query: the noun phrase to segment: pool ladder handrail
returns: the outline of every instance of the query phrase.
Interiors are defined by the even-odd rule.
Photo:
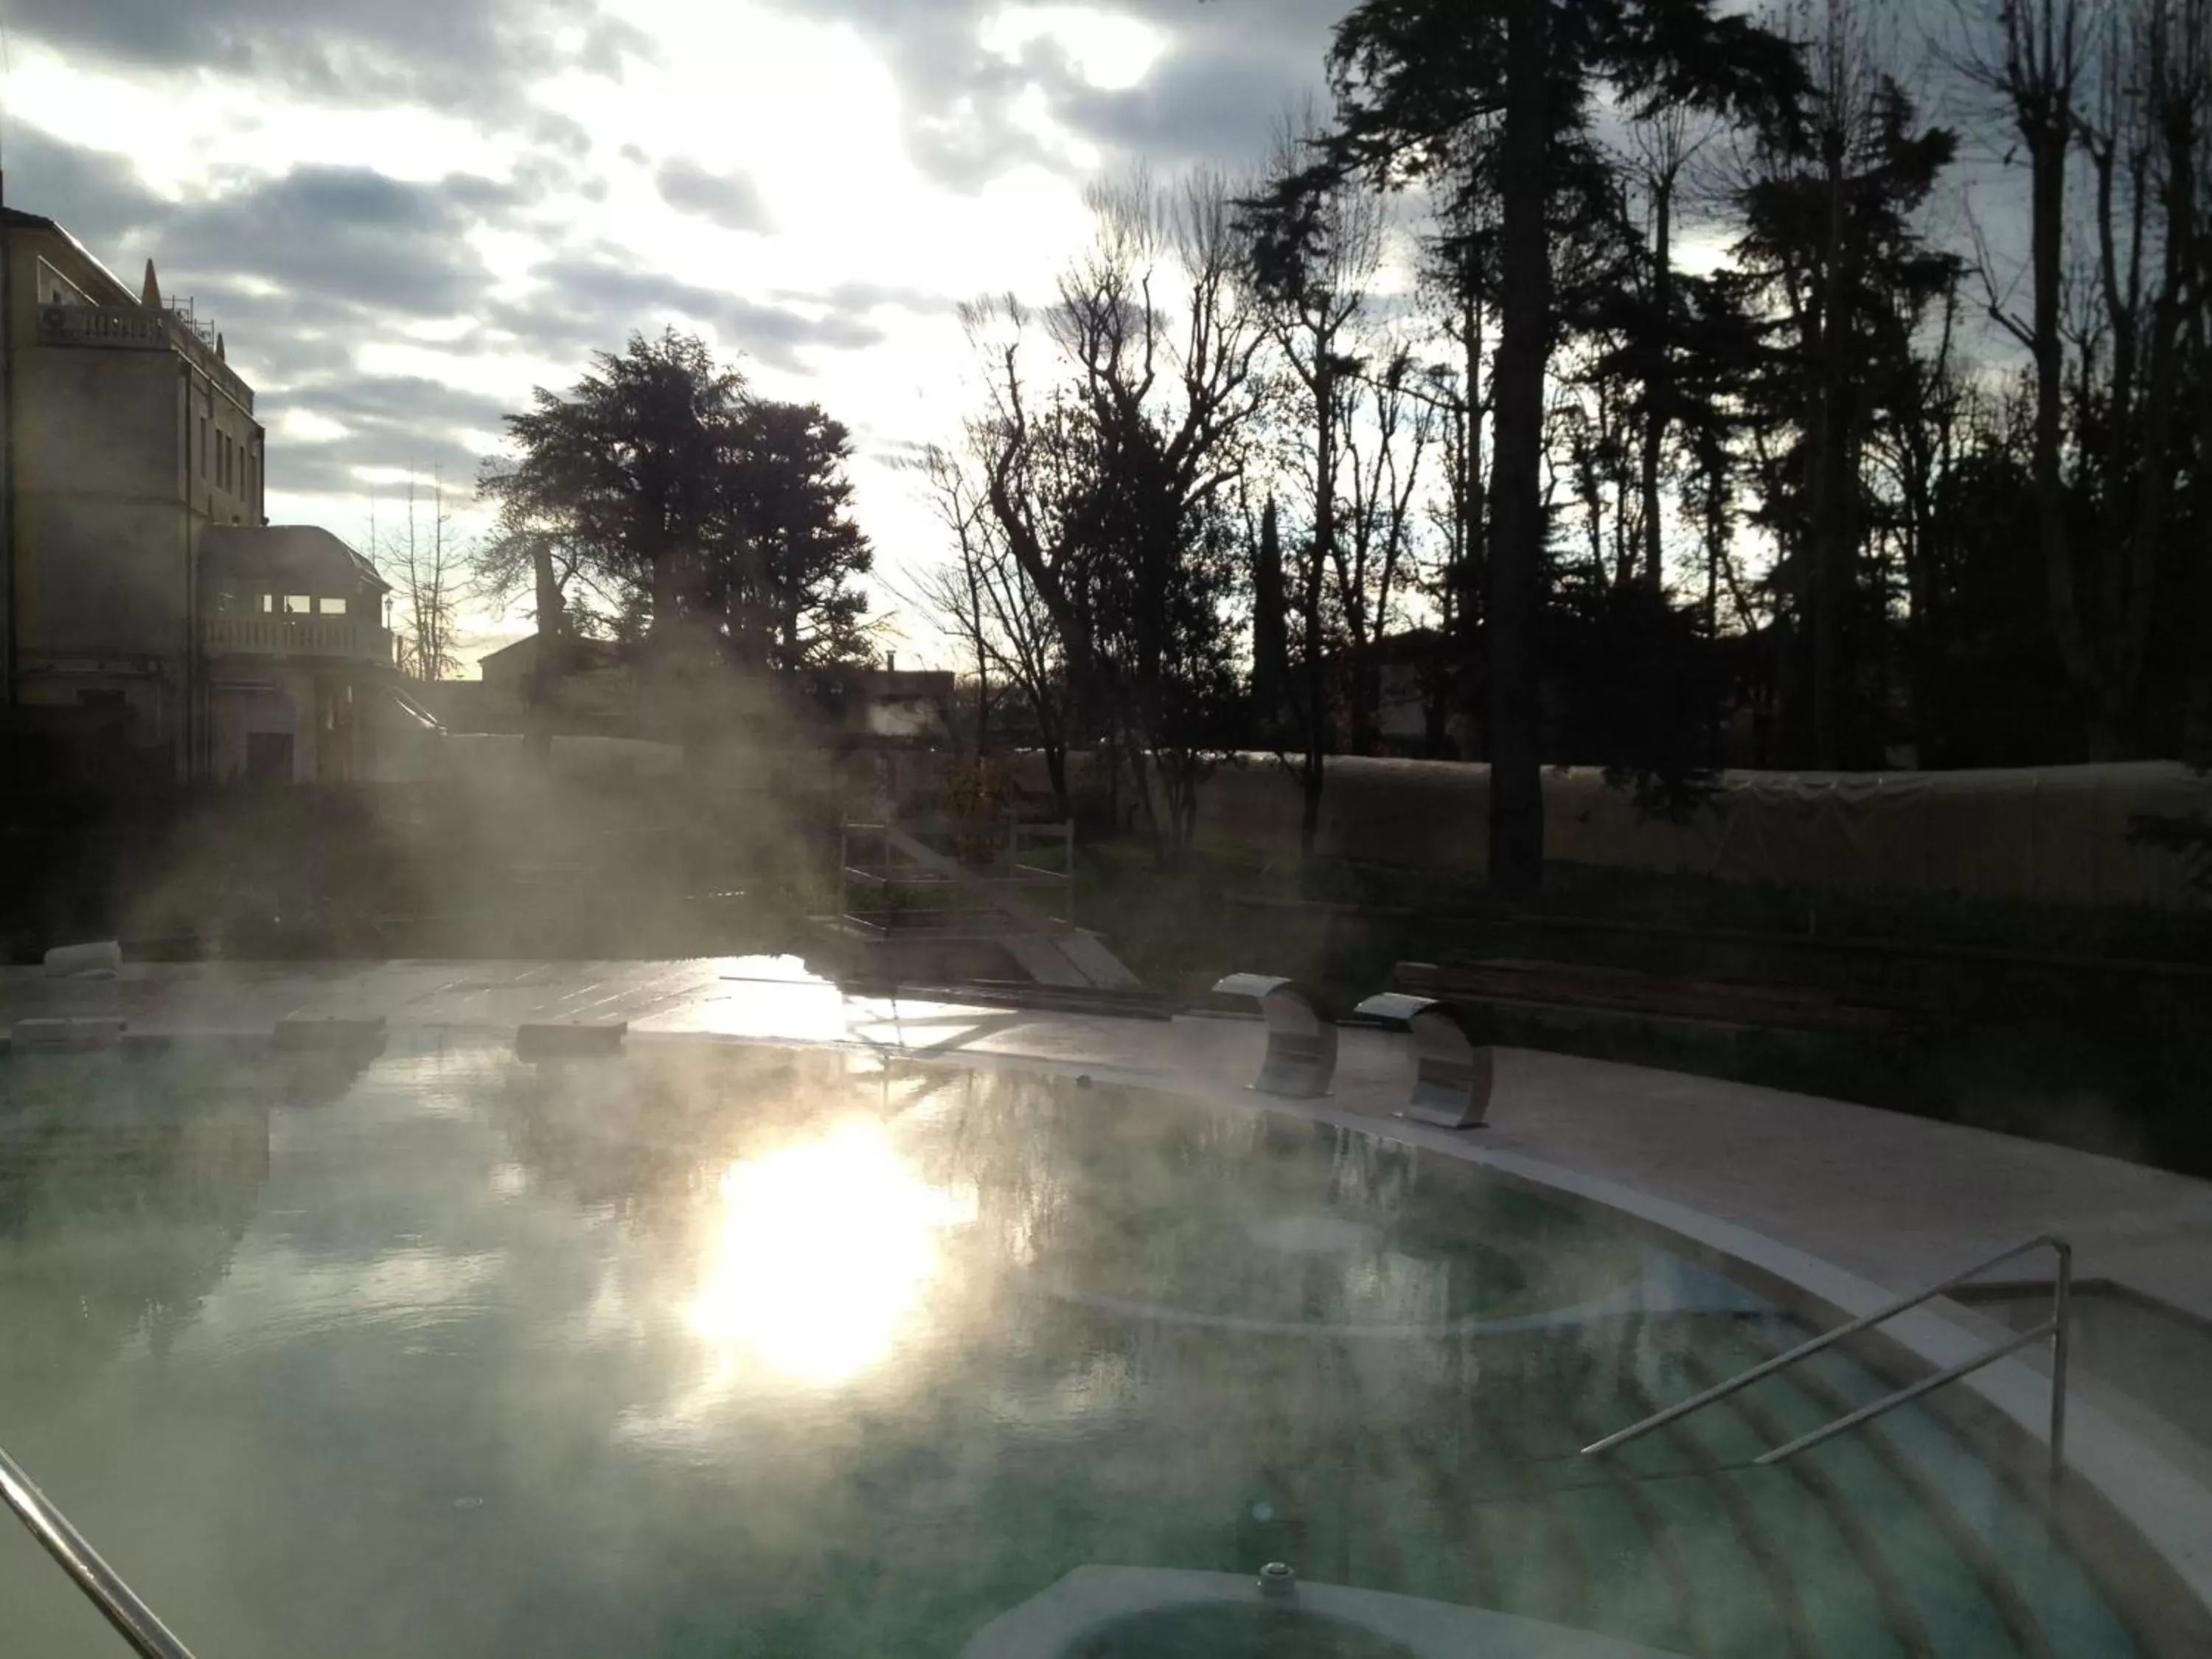
[[[142,1659],[193,1659],[191,1653],[43,1493],[18,1464],[0,1447],[0,1498]]]
[[[1959,1362],[1753,1458],[1754,1467],[1775,1464],[2050,1337],[2052,1342],[2049,1443],[2051,1479],[2057,1480],[2063,1469],[2073,1253],[2069,1243],[2055,1235],[2042,1233],[1924,1289],[1848,1322],[1581,1449],[1583,1456],[1607,1452],[1690,1415],[1815,1353],[1946,1293],[2010,1261],[2047,1247],[2057,1255],[2051,1318],[1970,1358]]]

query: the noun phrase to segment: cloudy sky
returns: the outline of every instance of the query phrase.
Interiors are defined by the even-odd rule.
[[[152,256],[168,297],[191,296],[252,385],[270,438],[270,518],[323,524],[365,546],[372,491],[387,531],[410,476],[463,493],[532,386],[571,384],[590,353],[668,322],[702,331],[771,395],[816,398],[855,429],[861,514],[890,580],[939,556],[932,525],[897,458],[957,421],[968,366],[953,307],[984,291],[1040,292],[1085,234],[1079,197],[1085,179],[1142,158],[1157,171],[1257,161],[1273,121],[1318,83],[1330,25],[1347,0],[1105,0],[1083,4],[920,0],[15,0],[8,9],[1,158],[9,204],[55,217],[131,283]],[[514,637],[526,623],[479,617],[470,654]]]

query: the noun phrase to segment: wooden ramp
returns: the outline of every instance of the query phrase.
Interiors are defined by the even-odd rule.
[[[993,945],[1037,984],[1072,988],[1124,989],[1137,988],[1139,980],[1097,936],[1073,923],[1073,828],[1066,824],[1025,825],[1009,818],[1003,824],[848,823],[843,829],[837,934],[865,955],[872,944],[888,955],[894,947]],[[972,842],[981,835],[1005,837],[981,867],[930,844],[923,836],[933,833]],[[1036,854],[1023,843],[1041,836],[1060,844],[1061,864],[1057,869],[1029,860]],[[877,897],[873,909],[854,902],[856,890]],[[1054,915],[1047,905],[1056,897],[1064,914]]]

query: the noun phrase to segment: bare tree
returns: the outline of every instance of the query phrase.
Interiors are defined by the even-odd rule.
[[[2174,496],[2173,449],[2193,413],[2183,406],[2185,356],[2200,357],[2206,294],[2199,269],[2207,127],[2212,125],[2212,0],[2009,0],[1966,12],[1978,28],[1960,59],[1975,81],[1999,97],[2027,150],[2031,188],[2030,316],[2020,317],[1985,246],[1981,261],[1990,314],[2031,354],[2036,391],[2032,470],[2054,638],[2087,726],[2090,754],[2106,759],[2124,752],[2140,703]],[[2066,196],[2077,169],[2087,201],[2069,210]]]
[[[1066,817],[1071,806],[1066,762],[1068,742],[1068,675],[1060,639],[1035,587],[1012,558],[1004,534],[988,502],[975,462],[933,446],[918,463],[932,503],[951,540],[953,558],[921,579],[920,600],[963,647],[973,665],[977,688],[977,751],[988,753],[992,710],[1002,705],[1006,689],[1018,694],[1034,726],[1059,813]]]
[[[2106,754],[2114,752],[2139,701],[2172,492],[2172,458],[2179,408],[2185,316],[2191,308],[2198,201],[2196,174],[2212,102],[2212,0],[2131,0],[2110,15],[2107,43],[2090,107],[2076,122],[2094,180],[2097,289],[2109,375],[2104,414],[2109,451],[2102,466],[2094,738]]]
[[[2087,14],[2093,0],[1957,0],[1968,40],[1955,59],[1972,80],[1996,96],[2019,133],[2030,169],[2030,311],[2024,319],[2010,307],[1985,255],[1982,261],[1990,316],[2015,337],[2032,356],[2036,380],[2032,470],[2039,540],[2058,645],[2070,678],[2087,684],[2094,672],[2074,594],[2073,561],[2062,468],[2064,356],[2062,320],[2067,177],[2089,50]]]
[[[435,681],[458,671],[461,664],[453,651],[453,636],[466,555],[453,534],[452,520],[444,502],[441,473],[434,471],[428,523],[418,523],[416,483],[410,478],[407,488],[404,528],[389,536],[379,558],[392,570],[398,592],[399,665],[403,672],[422,682]]]
[[[2189,670],[2188,700],[2184,737],[2184,757],[2198,768],[2212,768],[2212,513],[2205,510],[2204,472],[2212,467],[2212,120],[2201,125],[2197,153],[2192,168],[2197,193],[2190,216],[2190,268],[2194,299],[2184,307],[2197,398],[2196,446],[2199,478],[2199,544],[2195,550],[2192,636],[2195,642]],[[2192,10],[2192,24],[2200,39],[2211,29],[2201,5]],[[2197,46],[2199,65],[2212,53],[2212,41]]]
[[[1682,106],[1674,105],[1653,112],[1632,127],[1632,145],[1650,220],[1650,307],[1654,331],[1646,371],[1639,469],[1644,579],[1656,592],[1665,586],[1662,547],[1661,471],[1674,411],[1674,323],[1676,307],[1673,252],[1678,193],[1685,172],[1713,132],[1711,123]]]
[[[1180,642],[1167,636],[1169,597],[1182,593],[1200,568],[1198,538],[1242,466],[1241,438],[1259,403],[1253,364],[1262,338],[1249,304],[1229,181],[1203,172],[1164,189],[1141,175],[1093,187],[1088,198],[1097,233],[1092,246],[1061,275],[1056,303],[1037,321],[1013,298],[963,308],[963,318],[988,375],[987,408],[971,428],[986,503],[1006,550],[1057,634],[1076,722],[1129,760],[1127,775],[1164,857],[1181,834],[1201,762],[1173,732],[1172,663]],[[1164,811],[1153,800],[1155,776],[1173,797]]]
[[[1342,423],[1346,507],[1331,568],[1334,605],[1349,648],[1353,676],[1350,701],[1352,745],[1356,752],[1371,753],[1378,737],[1379,685],[1375,677],[1376,653],[1399,615],[1401,594],[1413,559],[1412,544],[1417,520],[1413,503],[1441,416],[1437,401],[1413,384],[1415,375],[1409,349],[1391,346],[1380,375],[1352,380]]]
[[[1496,201],[1490,192],[1472,190],[1437,198],[1420,282],[1449,360],[1431,368],[1425,378],[1442,421],[1438,434],[1446,489],[1431,514],[1444,536],[1437,596],[1446,633],[1456,638],[1468,658],[1484,583],[1486,425],[1492,404],[1486,379],[1492,329],[1479,250],[1484,240],[1496,232]],[[1473,152],[1479,145],[1472,131],[1452,147]],[[1470,155],[1455,168],[1472,173],[1474,164]]]
[[[1310,115],[1279,129],[1269,192],[1247,216],[1255,285],[1263,298],[1266,326],[1292,387],[1300,480],[1310,507],[1310,534],[1287,548],[1282,586],[1295,630],[1296,696],[1290,708],[1261,711],[1271,724],[1284,723],[1300,745],[1295,757],[1279,745],[1278,757],[1302,790],[1301,848],[1310,856],[1316,839],[1330,729],[1328,681],[1331,644],[1323,604],[1330,572],[1340,567],[1340,479],[1349,403],[1358,398],[1356,333],[1382,258],[1384,222],[1380,198],[1358,176],[1336,177],[1317,191],[1304,183],[1320,130]]]
[[[1823,191],[1823,237],[1817,264],[1816,292],[1808,292],[1798,313],[1812,374],[1808,414],[1808,483],[1805,519],[1811,605],[1813,736],[1814,765],[1832,770],[1842,763],[1843,635],[1855,586],[1860,535],[1857,475],[1863,416],[1850,392],[1853,367],[1847,360],[1849,307],[1857,283],[1860,250],[1847,230],[1855,166],[1877,137],[1882,74],[1871,8],[1852,0],[1826,0],[1825,16],[1808,39],[1818,99],[1814,146]]]

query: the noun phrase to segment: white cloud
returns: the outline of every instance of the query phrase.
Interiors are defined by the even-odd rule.
[[[175,271],[226,314],[232,359],[252,368],[271,433],[270,515],[327,526],[365,547],[370,483],[498,448],[494,410],[522,407],[533,386],[572,384],[591,345],[613,350],[685,296],[729,296],[720,349],[757,348],[746,370],[763,393],[817,400],[855,432],[858,515],[878,547],[878,611],[939,556],[940,529],[895,458],[916,444],[953,438],[975,389],[953,301],[1008,289],[1036,301],[1088,233],[1080,186],[1121,141],[1078,130],[1059,97],[1149,91],[1212,15],[1167,27],[1106,4],[817,5],[787,0],[615,0],[605,9],[641,39],[615,75],[587,71],[583,30],[549,32],[550,58],[512,61],[499,98],[439,100],[430,83],[395,76],[392,98],[336,100],[306,79],[252,75],[219,56],[159,69],[35,38],[15,40],[10,113],[68,143],[127,158],[143,188],[181,210],[216,197],[241,199],[301,167],[363,170],[419,186],[470,174],[471,189],[436,191],[425,246],[455,256],[442,264],[394,253],[390,271],[364,272],[349,247],[317,265],[222,242],[217,272]],[[741,181],[762,208],[750,229],[670,205],[657,179],[676,175]],[[555,286],[612,262],[662,283],[607,292],[603,317]],[[263,226],[338,222],[330,191]],[[161,245],[96,250],[129,276],[149,252],[175,287]],[[382,403],[354,393],[376,377],[410,383]],[[377,288],[434,268],[403,305]],[[928,644],[934,628],[914,618],[901,649]],[[957,185],[932,163],[931,147],[959,158]],[[943,84],[916,78],[923,60],[951,65]],[[471,617],[471,633],[500,632],[501,617]],[[70,221],[69,202],[23,202]],[[715,340],[713,317],[688,319]]]
[[[270,437],[274,443],[323,444],[339,441],[351,435],[351,428],[309,409],[292,404],[282,409],[269,424]]]
[[[985,21],[979,33],[985,50],[1010,63],[1019,62],[1026,48],[1042,39],[1058,48],[1087,82],[1103,91],[1123,91],[1136,86],[1149,74],[1168,47],[1167,37],[1159,29],[1134,17],[1096,7],[1073,5],[1009,6]]]
[[[212,187],[312,165],[372,166],[390,178],[421,183],[459,171],[507,172],[519,158],[516,145],[459,118],[412,106],[330,106],[303,100],[282,85],[205,71],[185,75],[112,67],[81,54],[63,54],[33,42],[18,46],[8,88],[11,117],[87,146],[126,154],[148,186],[171,200],[204,195]]]

